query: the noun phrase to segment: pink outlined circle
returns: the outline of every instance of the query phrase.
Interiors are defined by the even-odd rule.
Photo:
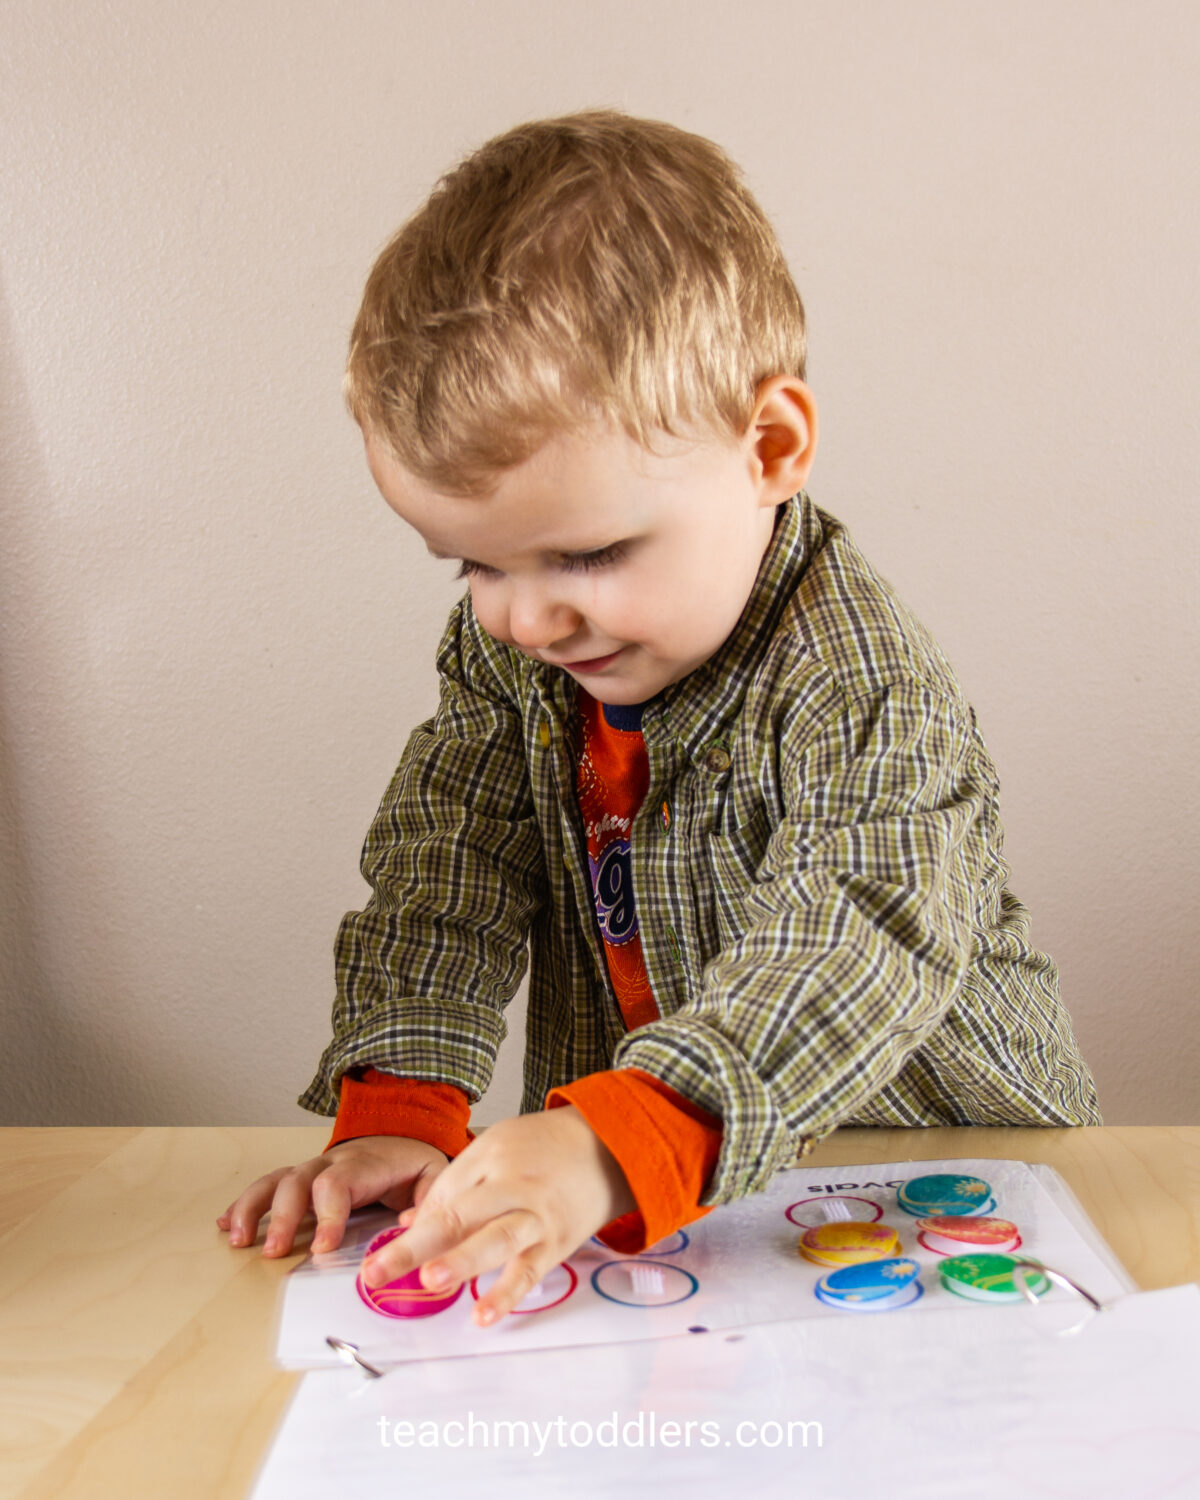
[[[785,1208],[785,1216],[794,1226],[806,1229],[815,1226],[804,1221],[793,1217],[793,1210],[808,1204],[840,1201],[852,1204],[864,1204],[875,1211],[871,1222],[881,1220],[884,1211],[881,1205],[873,1200],[852,1195],[838,1194],[831,1194],[799,1200]],[[868,1222],[856,1213],[853,1218],[859,1221]],[[818,1223],[838,1221],[822,1219]]]
[[[519,1305],[511,1309],[510,1313],[528,1315],[544,1312],[558,1306],[567,1301],[577,1288],[579,1280],[578,1274],[569,1262],[564,1262],[554,1269],[566,1271],[568,1278],[568,1286],[561,1296],[550,1302],[534,1307],[524,1307]],[[478,1276],[469,1281],[469,1289],[474,1300],[479,1301]]]

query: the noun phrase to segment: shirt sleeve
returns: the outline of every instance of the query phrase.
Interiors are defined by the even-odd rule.
[[[542,844],[530,782],[516,685],[504,679],[504,654],[487,648],[465,598],[453,611],[437,655],[440,695],[436,716],[415,728],[365,841],[361,867],[372,893],[366,909],[344,917],[335,948],[337,983],[332,1040],[300,1105],[332,1116],[338,1109],[341,1078],[351,1069],[372,1066],[406,1079],[452,1084],[473,1101],[486,1091],[505,1029],[503,1013],[526,968],[528,930],[547,893]]]
[[[577,1108],[622,1168],[638,1208],[606,1225],[597,1235],[608,1247],[623,1253],[638,1253],[711,1211],[699,1202],[721,1148],[723,1123],[650,1075],[634,1068],[595,1073],[550,1091],[545,1102],[548,1109],[570,1104]]]
[[[884,1087],[937,1026],[958,993],[972,951],[975,889],[983,880],[988,788],[980,783],[964,709],[918,682],[906,682],[851,700],[833,691],[829,708],[779,737],[782,808],[752,861],[753,831],[725,830],[711,840],[712,879],[738,933],[705,967],[698,991],[680,1010],[622,1039],[613,1064],[642,1069],[725,1122],[721,1156],[705,1199],[708,1207],[764,1188],[776,1170]]]
[[[401,1136],[426,1142],[453,1158],[475,1137],[469,1129],[470,1101],[463,1091],[450,1084],[400,1078],[369,1067],[356,1076],[346,1072],[341,1078],[339,1107],[334,1129],[325,1151],[342,1141],[375,1135]]]

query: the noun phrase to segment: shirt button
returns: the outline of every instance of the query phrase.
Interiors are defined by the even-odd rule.
[[[538,729],[538,735],[540,743],[543,748],[549,748],[551,740],[551,736],[550,727],[548,721],[542,719]]]
[[[731,765],[731,758],[728,752],[723,746],[713,745],[707,752],[704,759],[704,765],[709,772],[720,773],[728,771]]]
[[[669,832],[671,817],[668,802],[664,800],[661,811],[663,828]]]

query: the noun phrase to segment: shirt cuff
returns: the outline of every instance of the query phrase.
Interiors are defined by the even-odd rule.
[[[718,1157],[723,1139],[723,1122],[643,1070],[625,1068],[592,1074],[549,1092],[544,1103],[548,1109],[570,1104],[577,1108],[623,1170],[638,1208],[604,1226],[597,1236],[607,1247],[622,1253],[639,1253],[711,1211],[699,1203]]]
[[[324,1151],[343,1141],[371,1135],[403,1136],[425,1142],[453,1158],[475,1137],[467,1127],[470,1116],[470,1099],[464,1091],[451,1084],[403,1078],[368,1067],[356,1078],[351,1071],[341,1076],[339,1107],[333,1133]]]

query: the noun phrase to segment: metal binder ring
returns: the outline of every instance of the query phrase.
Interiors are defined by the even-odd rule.
[[[382,1378],[384,1372],[371,1364],[361,1356],[356,1345],[350,1342],[331,1336],[326,1336],[326,1342],[346,1365],[356,1364],[372,1378]]]
[[[1014,1262],[1012,1273],[1013,1280],[1024,1297],[1032,1306],[1039,1306],[1041,1299],[1029,1284],[1028,1275],[1033,1272],[1043,1276],[1082,1299],[1089,1306],[1080,1322],[1060,1331],[1064,1335],[1077,1333],[1090,1319],[1093,1313],[1105,1311],[1104,1305],[1082,1286],[1067,1275],[1033,1260],[1019,1259]]]

